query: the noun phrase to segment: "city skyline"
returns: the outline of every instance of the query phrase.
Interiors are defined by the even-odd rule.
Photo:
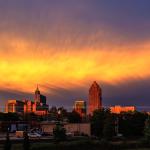
[[[47,97],[47,103],[52,105],[68,107],[72,107],[75,100],[80,99],[88,101],[88,90],[92,82],[96,80],[103,90],[103,106],[122,105],[134,105],[142,109],[150,109],[150,94],[149,90],[150,86],[150,73],[149,69],[150,63],[150,33],[149,29],[150,23],[149,16],[150,12],[149,8],[150,2],[147,0],[142,1],[138,0],[136,2],[129,0],[122,2],[114,0],[108,3],[106,0],[97,0],[93,1],[89,0],[72,1],[64,0],[61,1],[57,0],[35,0],[15,0],[11,1],[5,0],[1,0],[0,3],[0,88],[0,101],[1,107],[9,99],[22,99],[27,98],[32,99],[35,87],[38,83],[41,90]]]
[[[121,107],[121,103],[107,105],[103,105],[103,94],[102,90],[103,91],[99,84],[95,81],[92,82],[89,88],[88,94],[88,98],[86,100],[84,99],[74,99],[73,103],[75,103],[69,106],[67,106],[62,103],[58,105],[56,104],[57,105],[50,103],[46,104],[47,98],[46,96],[42,95],[38,84],[35,90],[34,94],[32,94],[32,97],[23,97],[23,96],[19,99],[18,99],[15,97],[11,99],[10,98],[6,100],[5,104],[0,106],[0,112],[7,112],[8,108],[6,108],[6,104],[7,106],[9,102],[9,100],[11,104],[13,101],[17,101],[20,103],[25,103],[25,105],[29,105],[31,105],[26,107],[29,107],[29,110],[32,110],[32,104],[37,103],[41,105],[42,106],[49,106],[46,108],[51,109],[52,107],[56,107],[60,108],[62,107],[69,111],[70,111],[74,110],[76,101],[78,104],[78,102],[82,103],[81,102],[86,104],[87,102],[86,110],[88,114],[93,114],[91,113],[95,110],[104,108],[108,109],[112,110],[111,109],[115,108],[117,112],[118,111],[123,109],[127,111],[133,110],[133,107],[135,110],[142,111],[149,111],[148,106],[146,107],[139,106],[135,105],[131,106],[124,104],[123,103]],[[27,108],[24,108],[25,112]],[[15,103],[17,102],[13,102]],[[29,104],[28,103],[29,101]],[[146,108],[148,109],[145,109]]]
[[[84,118],[88,115],[92,116],[95,111],[97,110],[101,110],[101,111],[106,109],[107,110],[109,109],[111,113],[115,113],[118,114],[122,112],[136,112],[137,110],[135,106],[122,106],[118,105],[112,106],[107,107],[103,106],[102,99],[102,90],[98,83],[95,80],[91,85],[89,89],[88,98],[88,102],[85,101],[81,99],[75,100],[73,105],[71,109],[69,108],[64,107],[63,102],[60,107],[51,105],[49,108],[49,105],[47,103],[47,97],[41,93],[41,92],[38,85],[37,86],[33,97],[32,100],[27,98],[18,100],[18,99],[8,99],[5,105],[5,110],[0,110],[0,112],[11,113],[19,113],[24,114],[33,113],[38,116],[46,116],[53,110],[57,111],[58,114],[61,114],[61,110],[65,110],[65,112],[69,111],[74,113],[75,112],[79,114],[82,119],[86,119]]]

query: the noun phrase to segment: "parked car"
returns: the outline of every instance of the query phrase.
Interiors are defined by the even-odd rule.
[[[29,138],[40,138],[42,136],[40,134],[36,133],[28,133]]]

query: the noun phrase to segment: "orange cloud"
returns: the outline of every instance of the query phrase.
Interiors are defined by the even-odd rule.
[[[88,47],[78,47],[72,45],[67,47],[60,47],[59,51],[58,48],[54,47],[47,43],[47,44],[42,43],[36,47],[34,41],[20,38],[14,38],[9,41],[5,36],[0,44],[1,47],[0,52],[0,89],[6,89],[17,90],[25,92],[32,92],[36,84],[54,85],[58,85],[61,87],[69,88],[73,88],[77,86],[83,86],[87,82],[93,80],[97,80],[102,82],[106,82],[110,84],[118,84],[125,81],[140,78],[145,78],[150,76],[149,65],[150,67],[150,59],[149,61],[150,52],[149,50],[150,46],[149,42],[141,43],[138,45],[133,45],[129,46],[125,45],[121,47],[122,46],[117,46],[111,43],[106,43],[110,46],[99,47],[99,45],[94,46]],[[47,92],[52,92],[45,89],[43,89]]]

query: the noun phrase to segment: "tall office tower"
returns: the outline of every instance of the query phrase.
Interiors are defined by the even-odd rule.
[[[38,85],[36,91],[35,89],[34,103],[33,108],[32,108],[34,113],[36,113],[38,115],[45,115],[48,111],[49,106],[46,104],[46,96],[42,95],[38,87]]]
[[[99,109],[103,108],[102,107],[102,91],[100,87],[97,83],[95,80],[89,90],[89,114],[92,114],[94,110]]]
[[[46,104],[46,96],[45,96],[41,94],[39,89],[37,85],[37,89],[35,91],[35,103],[40,103],[38,104],[42,103],[40,104]]]

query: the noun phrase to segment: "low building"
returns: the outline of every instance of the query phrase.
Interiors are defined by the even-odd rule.
[[[110,109],[111,113],[115,113],[118,114],[122,112],[133,112],[137,109],[136,108],[135,106],[125,106],[115,105],[117,106],[110,107]]]
[[[24,111],[24,102],[17,100],[8,100],[7,104],[6,102],[6,106],[5,110],[6,108],[5,112],[8,113],[8,112],[15,113],[23,113]]]
[[[86,135],[91,136],[91,127],[90,123],[64,123],[63,126],[64,124],[64,128],[65,128],[67,133],[72,133],[72,135],[73,135],[77,134],[75,133],[82,134]],[[42,131],[48,133],[53,134],[53,129],[55,128],[56,124],[57,123],[47,122],[43,122],[42,121],[41,126]]]
[[[74,107],[74,111],[75,111],[80,114],[81,117],[85,117],[86,115],[86,102],[82,100],[77,100],[79,101],[75,101]]]

